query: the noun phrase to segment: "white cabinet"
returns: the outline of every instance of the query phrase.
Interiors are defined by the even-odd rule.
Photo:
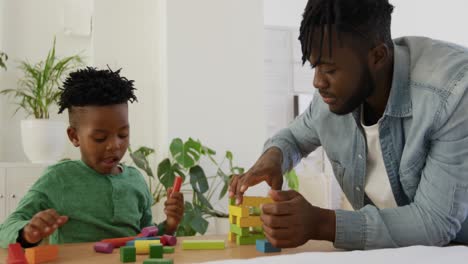
[[[41,175],[46,167],[46,165],[31,164],[25,163],[0,163],[0,223],[4,221],[9,214],[15,210],[19,202],[24,196],[30,188]]]

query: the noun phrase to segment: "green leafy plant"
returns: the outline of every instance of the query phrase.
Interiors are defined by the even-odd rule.
[[[157,174],[154,174],[148,159],[154,152],[153,148],[141,147],[134,151],[129,148],[130,156],[136,166],[145,172],[149,180],[150,191],[154,197],[153,205],[159,203],[167,194],[166,190],[173,185],[174,180],[177,175],[183,177],[182,192],[189,192],[193,195],[191,201],[185,201],[185,209],[184,216],[175,235],[184,236],[191,236],[197,233],[204,234],[208,227],[208,222],[206,219],[210,217],[228,217],[228,214],[215,209],[212,204],[212,199],[220,200],[226,195],[230,180],[233,174],[242,174],[244,169],[233,165],[233,154],[228,150],[219,162],[216,159],[216,152],[210,148],[203,145],[200,141],[190,138],[184,142],[180,138],[172,139],[170,146],[170,154],[157,165]],[[202,164],[215,171],[214,175],[207,176]]]
[[[27,112],[28,116],[31,115],[38,119],[47,119],[51,116],[49,110],[52,105],[56,104],[60,96],[61,92],[58,88],[61,83],[64,76],[71,70],[82,64],[82,58],[77,55],[67,57],[60,59],[56,57],[55,48],[56,41],[54,37],[52,49],[48,53],[46,59],[35,64],[32,64],[26,61],[21,61],[19,67],[24,73],[24,77],[19,80],[17,89],[7,89],[0,92],[0,94],[11,95],[17,99],[18,108],[15,113],[22,108]]]
[[[5,53],[0,51],[0,68],[2,68],[6,70],[7,69],[6,64],[7,59],[8,61],[8,55]]]

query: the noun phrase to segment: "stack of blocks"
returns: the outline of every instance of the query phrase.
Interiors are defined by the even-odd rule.
[[[268,197],[261,197],[243,196],[243,203],[239,205],[235,205],[235,201],[232,197],[230,200],[229,213],[230,231],[228,235],[228,240],[232,242],[236,242],[237,245],[256,245],[256,240],[265,238],[263,232],[262,223],[260,219],[260,205],[262,204],[273,203],[272,199]]]

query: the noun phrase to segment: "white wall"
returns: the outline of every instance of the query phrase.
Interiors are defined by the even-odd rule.
[[[270,26],[281,26],[299,28],[299,27],[305,7],[307,3],[307,0],[263,0],[264,6],[264,24]]]
[[[167,65],[168,111],[168,137],[197,138],[207,145],[222,153],[230,149],[234,154],[236,163],[247,168],[258,158],[265,140],[263,82],[263,6],[261,0],[200,0],[196,1],[170,0],[167,4]]]
[[[26,59],[31,62],[36,62],[44,59],[52,45],[54,35],[57,39],[56,51],[58,56],[65,56],[77,53],[81,54],[89,59],[91,44],[90,38],[76,37],[65,36],[62,31],[63,25],[63,1],[59,0],[44,0],[40,1],[28,0],[4,0],[1,19],[2,33],[1,37],[2,43],[1,47],[9,56],[8,71],[2,75],[0,80],[1,88],[15,88],[18,78],[22,76],[20,71],[16,69],[18,61]],[[0,142],[0,160],[5,161],[25,161],[27,160],[22,151],[20,132],[20,120],[25,117],[25,112],[19,111],[13,118],[12,116],[17,106],[10,104],[11,101],[2,95],[0,103]],[[67,118],[66,114],[56,116],[56,109],[52,109],[53,114],[51,118],[66,120]],[[70,146],[66,155],[71,156],[76,155]]]

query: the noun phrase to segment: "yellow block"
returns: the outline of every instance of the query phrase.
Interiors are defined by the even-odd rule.
[[[242,206],[258,207],[262,204],[273,203],[273,200],[269,197],[264,197],[248,196],[244,196],[243,199]]]
[[[245,217],[249,216],[249,211],[248,207],[240,206],[229,206],[229,215],[231,215],[239,217]]]
[[[263,222],[261,220],[259,216],[250,216],[248,217],[244,217],[238,218],[238,221],[237,226],[242,227],[258,227],[262,226]]]
[[[161,241],[157,240],[135,240],[136,255],[137,254],[148,254],[150,245],[159,245]]]
[[[236,234],[232,232],[229,232],[228,235],[228,241],[232,242],[236,242]]]
[[[229,214],[229,223],[232,224],[237,224],[237,221],[238,217],[233,215]]]

